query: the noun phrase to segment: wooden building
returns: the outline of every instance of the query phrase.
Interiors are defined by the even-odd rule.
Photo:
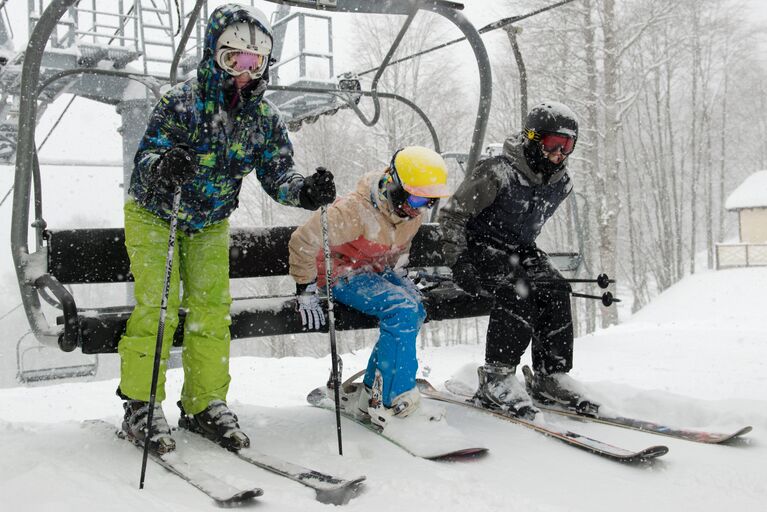
[[[739,239],[738,243],[719,243],[716,247],[716,268],[723,268],[767,265],[767,170],[762,170],[751,175],[728,196],[725,205],[726,210],[738,213]]]

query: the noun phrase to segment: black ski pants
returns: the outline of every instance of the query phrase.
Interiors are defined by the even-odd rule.
[[[486,340],[486,364],[518,365],[532,339],[532,358],[534,370],[546,374],[569,371],[572,367],[573,347],[573,330],[569,283],[562,281],[555,283],[536,283],[535,279],[564,279],[545,252],[535,247],[522,248],[512,251],[500,251],[486,247],[471,249],[464,256],[470,257],[478,271],[480,280],[484,288],[494,294],[494,302],[491,310]]]

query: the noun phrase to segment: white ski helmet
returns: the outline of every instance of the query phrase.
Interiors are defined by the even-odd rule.
[[[257,23],[249,23],[245,21],[239,21],[227,26],[216,41],[216,63],[229,74],[236,76],[247,72],[252,79],[260,78],[268,67],[272,46],[272,29],[264,14],[259,10],[253,7],[243,6]],[[256,70],[238,70],[233,67],[233,56],[240,52],[252,53],[261,56],[260,64]]]

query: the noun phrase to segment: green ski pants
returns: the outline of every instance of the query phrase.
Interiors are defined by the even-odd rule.
[[[205,409],[213,399],[225,400],[230,382],[229,367],[230,342],[229,239],[228,219],[192,234],[177,231],[173,266],[156,399],[160,402],[165,399],[165,373],[173,336],[178,324],[179,304],[186,309],[182,355],[184,378],[181,401],[187,414],[196,414]],[[120,340],[118,349],[121,359],[120,394],[138,400],[149,401],[153,364],[165,273],[169,232],[169,223],[142,208],[134,201],[128,201],[124,207],[126,245],[135,282],[135,308],[128,321],[126,332]],[[179,301],[179,275],[183,283],[183,301]]]

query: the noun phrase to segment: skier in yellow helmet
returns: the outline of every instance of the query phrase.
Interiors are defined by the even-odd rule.
[[[387,170],[367,173],[360,180],[355,191],[336,200],[328,209],[329,242],[332,261],[331,286],[334,299],[346,305],[379,319],[380,336],[371,354],[357,403],[360,415],[370,414],[371,420],[382,427],[407,417],[419,409],[420,395],[416,387],[416,338],[426,315],[419,292],[403,271],[413,239],[424,220],[423,213],[440,199],[448,196],[446,164],[439,154],[425,147],[411,146],[396,151]],[[325,267],[320,215],[315,214],[293,233],[290,242],[290,273],[296,282],[300,313],[305,326],[313,330],[324,325],[325,319],[316,288],[326,286]],[[371,395],[381,400],[370,400]]]

